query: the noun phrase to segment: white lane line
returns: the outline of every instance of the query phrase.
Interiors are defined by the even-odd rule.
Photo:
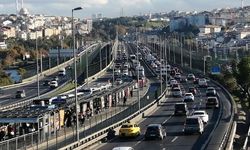
[[[171,116],[167,119],[162,122],[162,124],[164,124],[169,120],[172,118],[173,114],[171,114]]]
[[[171,140],[172,143],[178,139],[178,136],[175,136],[175,138]]]
[[[164,150],[166,150],[166,148],[161,149]]]

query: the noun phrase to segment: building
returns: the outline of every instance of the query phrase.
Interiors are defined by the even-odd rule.
[[[16,31],[15,27],[10,26],[7,26],[0,28],[0,33],[6,36],[6,38],[9,38],[16,37]]]
[[[55,35],[59,35],[60,33],[60,31],[58,29],[54,28],[45,28],[43,31],[43,37],[49,37]]]
[[[6,45],[5,41],[1,42],[0,43],[0,49],[7,49],[7,43]]]
[[[42,39],[43,35],[43,31],[39,31],[33,32],[33,30],[31,33],[30,31],[28,35],[29,39],[33,40],[37,38],[35,37],[39,38],[40,36]],[[37,34],[37,35],[36,36],[36,34]]]
[[[200,36],[212,33],[217,33],[221,32],[221,26],[210,25],[207,25],[199,27],[200,32],[199,35]]]

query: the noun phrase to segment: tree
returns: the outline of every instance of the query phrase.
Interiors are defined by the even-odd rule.
[[[244,57],[244,59],[243,57],[237,66],[237,71],[235,68],[234,73],[234,74],[236,78],[238,84],[243,88],[244,92],[247,95],[249,103],[250,101],[250,57]]]

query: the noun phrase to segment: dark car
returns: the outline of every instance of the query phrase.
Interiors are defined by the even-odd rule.
[[[195,87],[189,87],[189,90],[188,91],[192,93],[194,94],[192,95],[196,95],[197,93],[197,91]]]
[[[22,98],[26,97],[25,90],[20,90],[16,91],[16,98]]]
[[[50,84],[50,80],[44,80],[43,85],[45,86],[49,86]]]
[[[198,84],[199,82],[199,78],[195,78],[193,82],[194,84]]]
[[[160,124],[150,124],[149,126],[148,124],[145,134],[145,140],[154,139],[159,139],[161,140],[165,138],[166,136],[166,132],[164,127]]]
[[[188,115],[188,111],[187,104],[185,103],[177,103],[176,102],[175,107],[174,115]]]
[[[206,108],[219,108],[219,102],[217,97],[208,97],[206,103]]]

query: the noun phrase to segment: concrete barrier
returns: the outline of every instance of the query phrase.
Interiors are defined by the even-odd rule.
[[[42,79],[46,76],[48,76],[55,73],[59,71],[60,68],[65,68],[70,65],[73,64],[74,60],[74,58],[71,59],[59,65],[42,72],[38,74],[39,78]],[[4,86],[1,88],[8,89],[14,88],[18,87],[33,83],[37,81],[36,78],[37,80],[37,75],[24,79],[22,83],[15,84]],[[99,44],[93,44],[84,51],[80,53],[81,55],[85,53],[84,52],[98,45]]]

